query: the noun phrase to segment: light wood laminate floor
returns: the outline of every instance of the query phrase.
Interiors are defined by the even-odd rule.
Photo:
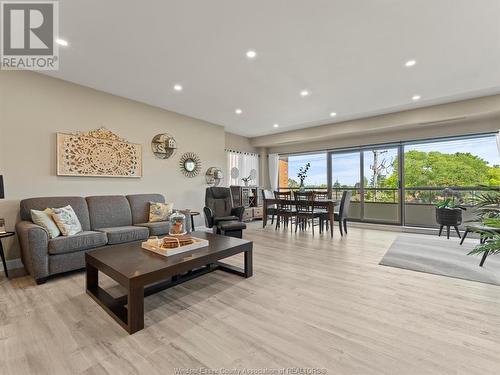
[[[0,279],[0,374],[173,374],[175,368],[326,368],[330,374],[500,374],[500,287],[377,265],[398,233],[351,227],[348,236],[341,238],[336,230],[333,241],[326,235],[277,231],[270,227],[263,230],[258,222],[250,225],[245,237],[254,241],[254,277],[247,279],[224,273],[213,273],[149,297],[145,301],[145,329],[129,337],[84,291],[84,273],[80,272],[54,279],[37,287],[29,276],[10,280]],[[112,280],[103,278],[104,285],[113,286]]]

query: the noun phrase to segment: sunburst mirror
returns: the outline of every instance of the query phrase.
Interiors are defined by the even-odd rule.
[[[182,155],[179,163],[181,171],[185,176],[190,178],[194,177],[200,173],[201,167],[201,160],[196,154],[191,152],[187,152]]]

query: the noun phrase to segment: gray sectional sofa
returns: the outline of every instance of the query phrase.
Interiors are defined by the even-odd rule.
[[[159,222],[149,223],[149,201],[165,203],[163,195],[159,194],[138,194],[123,196],[58,197],[34,198],[22,200],[20,204],[20,211],[21,221],[16,224],[16,231],[18,235],[21,248],[21,257],[26,270],[33,276],[38,284],[45,282],[49,276],[85,267],[84,256],[85,251],[111,245],[135,241],[143,241],[151,235],[163,235],[169,232],[169,222]],[[50,239],[46,230],[31,221],[31,209],[42,210],[48,208],[61,207],[71,205],[79,219],[82,226],[83,232],[67,237],[62,236]],[[190,221],[186,220],[188,226]]]

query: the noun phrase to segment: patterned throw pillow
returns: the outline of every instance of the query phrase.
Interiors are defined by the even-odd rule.
[[[53,212],[52,217],[63,235],[64,236],[70,236],[82,232],[82,227],[77,216],[74,211],[70,205],[62,208],[52,208]]]
[[[170,215],[172,214],[173,210],[173,203],[168,203],[150,202],[150,209],[149,222],[154,222],[167,221]]]
[[[31,216],[33,223],[34,223],[44,228],[48,233],[50,239],[57,237],[61,235],[61,233],[57,226],[52,217],[53,209],[47,208],[43,211],[31,209]]]

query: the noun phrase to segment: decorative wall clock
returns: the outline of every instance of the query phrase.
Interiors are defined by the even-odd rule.
[[[57,133],[57,175],[62,176],[120,177],[133,177],[137,178],[142,177],[142,146],[139,144],[129,143],[112,132],[104,128],[101,128],[87,132],[79,132],[75,134]]]
[[[187,152],[181,156],[179,164],[180,164],[180,168],[182,173],[187,177],[191,178],[197,176],[201,169],[201,160],[196,154],[191,152]]]

